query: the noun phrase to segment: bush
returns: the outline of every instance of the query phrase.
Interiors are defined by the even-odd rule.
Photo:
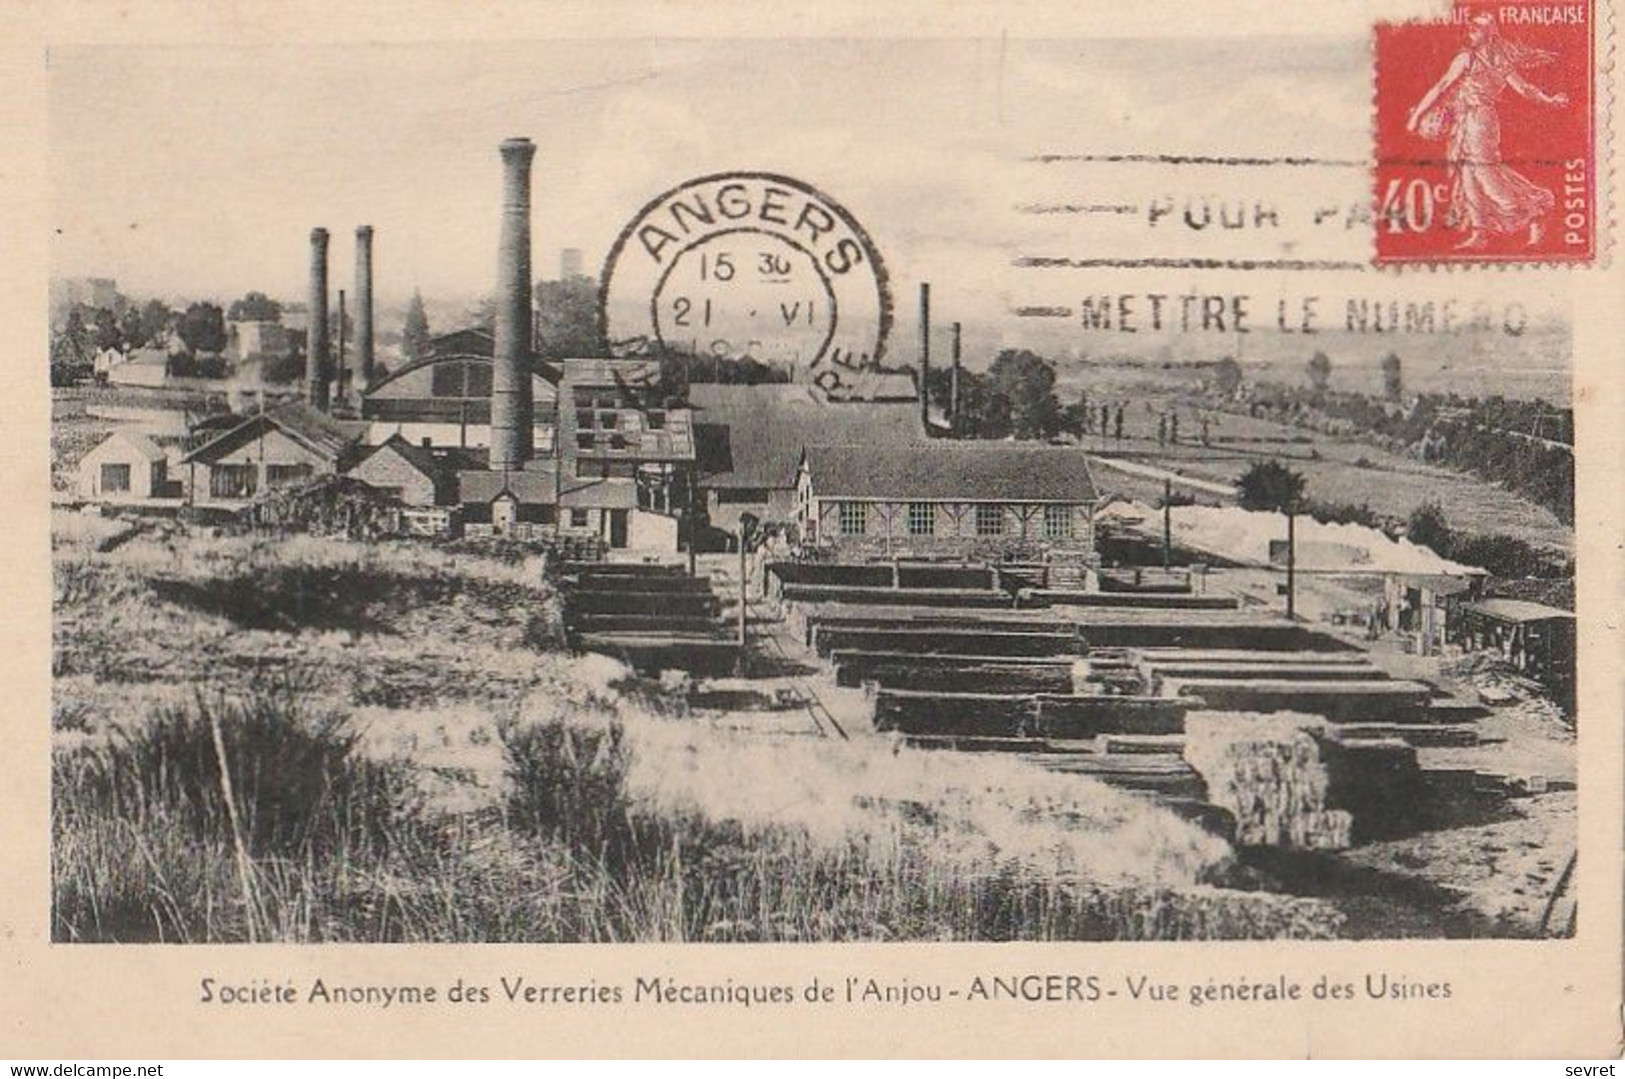
[[[145,724],[117,731],[105,746],[89,751],[65,775],[73,781],[72,811],[99,810],[136,822],[156,815],[199,839],[232,839],[232,825],[215,737],[218,728],[243,841],[251,854],[320,855],[339,848],[385,848],[410,800],[398,767],[368,759],[356,751],[357,737],[346,715],[308,712],[290,687],[257,688],[241,700],[199,693],[190,706],[159,705]]]
[[[187,706],[161,705],[134,730],[119,730],[105,743],[58,750],[53,761],[53,938],[59,940],[195,940],[312,939],[325,933],[317,921],[360,921],[372,935],[388,932],[375,902],[353,910],[356,886],[348,875],[393,857],[397,845],[418,843],[421,805],[406,766],[362,757],[347,718],[306,710],[290,686],[258,687],[242,699],[198,696]],[[233,797],[228,804],[215,737],[218,728]]]
[[[510,785],[508,808],[511,823],[520,829],[568,844],[575,852],[607,865],[623,865],[631,835],[631,817],[626,790],[630,756],[621,722],[612,717],[598,723],[572,722],[558,717],[525,725],[508,722],[499,727]]]

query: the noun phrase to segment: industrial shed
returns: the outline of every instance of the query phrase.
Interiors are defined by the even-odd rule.
[[[1576,653],[1576,617],[1574,613],[1523,600],[1500,598],[1490,598],[1463,605],[1456,633],[1459,641],[1469,651],[1490,650],[1498,653],[1508,664],[1550,690],[1561,700],[1571,700],[1574,689]]]
[[[476,327],[442,335],[432,339],[424,357],[375,383],[362,398],[360,409],[368,443],[379,444],[395,434],[418,446],[426,439],[436,448],[489,447],[495,341],[489,331]],[[557,412],[557,385],[562,375],[556,368],[533,358],[531,362],[531,388],[533,404],[534,444],[538,452],[552,452]]]
[[[803,545],[854,560],[879,557],[942,557],[1088,560],[1094,553],[1093,513],[1100,499],[1083,452],[1072,448],[993,443],[928,442],[895,446],[857,445],[809,446],[803,455],[798,478],[797,504]]]
[[[903,400],[832,402],[811,385],[783,384],[694,384],[688,392],[695,425],[698,481],[712,527],[732,533],[745,512],[765,521],[788,522],[796,517],[796,479],[804,450],[811,444],[899,445],[926,440],[912,392]]]
[[[341,422],[304,402],[293,402],[246,418],[192,450],[182,459],[192,472],[191,488],[194,502],[231,505],[244,503],[271,489],[299,484],[318,476],[342,473],[352,461],[360,431],[358,424]]]

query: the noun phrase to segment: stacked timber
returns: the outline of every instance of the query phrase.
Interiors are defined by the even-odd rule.
[[[1378,739],[1397,739],[1417,748],[1453,748],[1472,747],[1480,744],[1479,730],[1475,725],[1462,723],[1421,723],[1405,724],[1376,722],[1343,724],[1329,730],[1328,736],[1344,742]]]
[[[687,576],[679,566],[584,563],[565,565],[562,576],[566,630],[577,649],[613,655],[640,671],[684,670],[692,673],[717,674],[733,669],[738,659],[738,644],[719,621],[720,603],[707,578]]]
[[[946,589],[992,591],[997,585],[996,575],[990,567],[939,563],[899,561],[895,563],[801,563],[781,562],[768,564],[767,571],[778,584],[785,587],[822,586],[899,589]]]
[[[978,655],[924,655],[908,653],[852,650],[833,650],[830,657],[835,666],[837,685],[855,688],[871,681],[883,688],[969,692],[974,691],[1002,693],[1072,692],[1075,682],[1074,668],[1081,662],[1068,657],[1033,657]]]
[[[1072,626],[1062,621],[1030,612],[982,610],[957,611],[946,609],[866,605],[814,604],[791,606],[791,625],[809,646],[813,643],[813,630],[822,625],[867,628],[952,628],[992,630],[1006,632],[1047,632],[1070,631]]]
[[[869,627],[819,623],[812,630],[812,643],[821,656],[837,650],[904,653],[920,655],[933,654],[1042,657],[1083,654],[1085,644],[1075,632],[1026,629],[1020,631],[986,630],[953,626],[934,627],[920,626]]]
[[[874,723],[876,730],[895,730],[906,735],[994,737],[998,738],[1091,739],[1104,734],[1168,735],[1182,730],[1185,714],[1194,705],[1192,701],[1162,697],[1036,693],[1017,694],[888,689],[876,689],[874,701]]]
[[[1145,567],[1118,570],[1102,569],[1096,574],[1099,591],[1146,595],[1190,594],[1192,590],[1190,570],[1184,569],[1165,569]]]
[[[904,588],[843,585],[787,584],[780,588],[780,597],[787,602],[818,603],[879,604],[949,608],[1009,609],[1015,607],[1015,599],[1006,593],[989,589],[942,587],[928,588],[922,587]]]
[[[1187,801],[1203,798],[1203,782],[1196,770],[1178,757],[1167,756],[1096,754],[1074,754],[1049,754],[1024,757],[1052,771],[1087,776],[1123,789],[1134,790]]]
[[[1264,651],[1342,651],[1351,647],[1336,638],[1276,616],[1233,610],[1164,610],[1137,608],[1073,608],[1069,613],[1092,647],[1222,649]]]
[[[1187,717],[1184,758],[1205,781],[1208,800],[1234,815],[1237,842],[1246,845],[1335,850],[1350,846],[1354,819],[1349,811],[1329,805],[1331,782],[1321,760],[1320,743],[1314,735],[1322,725],[1316,718],[1301,715],[1261,716],[1232,713],[1194,713]]]
[[[1214,678],[1167,680],[1166,685],[1173,695],[1199,697],[1212,709],[1246,713],[1292,712],[1314,714],[1336,723],[1365,722],[1419,723],[1425,720],[1432,689],[1425,684],[1411,681],[1392,681],[1260,679],[1239,680]]]
[[[1162,593],[1093,592],[1078,590],[1044,589],[1031,589],[1022,592],[1023,606],[1072,606],[1098,608],[1126,608],[1146,610],[1235,610],[1239,608],[1239,600],[1232,596],[1214,594]]]

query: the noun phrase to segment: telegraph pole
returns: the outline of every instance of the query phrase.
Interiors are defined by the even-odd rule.
[[[747,654],[748,583],[747,578],[747,547],[748,529],[746,521],[742,515],[738,530],[739,566],[738,597],[738,621],[739,669],[742,677],[746,672]]]
[[[1170,478],[1165,478],[1164,483],[1163,514],[1163,564],[1165,571],[1171,567],[1171,511],[1172,489]]]
[[[1286,612],[1289,621],[1295,618],[1295,507],[1289,506],[1287,510],[1288,539],[1287,558],[1287,589]]]

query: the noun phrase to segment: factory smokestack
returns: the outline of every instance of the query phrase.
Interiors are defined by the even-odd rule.
[[[491,413],[490,469],[506,471],[521,469],[533,453],[533,406],[529,362],[531,350],[531,286],[530,173],[536,146],[527,138],[506,139],[500,146],[504,177],[494,334],[494,362]]]
[[[371,384],[374,364],[372,244],[374,230],[369,224],[356,227],[355,306],[355,357],[351,380],[353,396],[359,401],[360,396]]]
[[[929,399],[930,345],[930,286],[928,282],[921,282],[920,289],[920,405],[922,426],[928,434],[930,430]]]
[[[948,413],[950,430],[957,433],[959,413],[961,358],[961,324],[957,321],[952,324],[952,337],[950,387]]]
[[[325,409],[328,404],[328,352],[327,261],[328,231],[319,227],[311,229],[307,340],[305,368],[307,401],[314,407]]]

